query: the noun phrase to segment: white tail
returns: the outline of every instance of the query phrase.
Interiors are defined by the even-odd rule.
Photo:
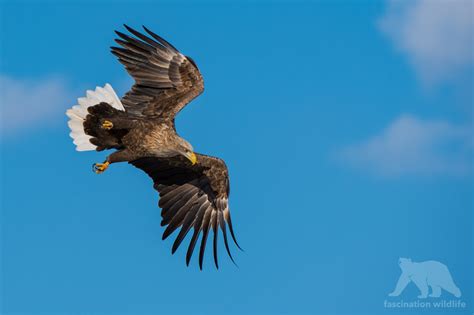
[[[96,87],[95,91],[88,90],[85,97],[78,98],[79,105],[75,105],[70,109],[66,111],[66,115],[70,118],[68,125],[71,130],[70,136],[73,138],[73,142],[76,146],[76,151],[82,151],[95,150],[97,147],[90,142],[91,137],[85,133],[83,124],[88,113],[87,108],[98,104],[104,102],[121,111],[126,111],[120,100],[113,89],[110,84],[107,83],[104,87]]]

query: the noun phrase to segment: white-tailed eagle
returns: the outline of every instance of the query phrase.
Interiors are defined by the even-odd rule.
[[[134,79],[135,83],[122,99],[118,98],[112,87],[108,84],[93,91],[87,91],[86,97],[78,99],[78,104],[67,111],[72,137],[78,151],[116,149],[103,163],[94,163],[93,170],[97,173],[102,173],[114,162],[127,162],[141,169],[151,177],[160,196],[159,205],[162,209],[162,226],[167,226],[163,235],[164,240],[175,231],[180,229],[172,247],[172,254],[176,251],[190,230],[194,230],[185,257],[188,266],[200,234],[202,235],[199,248],[199,265],[202,270],[205,248],[210,231],[212,230],[214,262],[218,269],[217,240],[221,229],[226,250],[232,260],[227,237],[227,227],[236,245],[240,248],[235,239],[228,205],[229,189],[228,171],[224,161],[218,158],[196,153],[190,143],[179,136],[175,129],[174,119],[178,112],[192,100],[203,92],[204,86],[202,76],[193,60],[182,54],[168,42],[144,27],[147,36],[125,25],[131,35],[116,31],[119,38],[115,41],[122,47],[112,47],[112,52],[125,67],[127,71]]]

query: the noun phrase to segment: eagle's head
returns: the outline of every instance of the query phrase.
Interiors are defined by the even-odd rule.
[[[190,160],[193,165],[197,162],[197,158],[195,154],[192,146],[189,142],[184,139],[178,136],[178,140],[176,144],[177,145],[176,150],[178,154],[182,155],[188,159]]]

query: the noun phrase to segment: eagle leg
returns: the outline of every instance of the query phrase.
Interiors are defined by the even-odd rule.
[[[92,167],[93,172],[97,174],[101,174],[102,173],[108,168],[110,164],[119,162],[123,162],[133,160],[137,158],[131,152],[126,149],[124,149],[115,152],[109,155],[106,160],[102,163],[94,163]]]
[[[107,162],[111,163],[110,164],[119,162],[123,162],[130,161],[136,159],[135,154],[134,154],[126,148],[115,152],[114,152],[107,157]]]

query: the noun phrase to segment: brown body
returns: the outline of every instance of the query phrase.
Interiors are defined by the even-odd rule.
[[[125,147],[135,158],[144,157],[169,157],[175,155],[174,151],[167,149],[172,147],[172,143],[176,141],[176,132],[170,122],[159,119],[153,120],[136,120],[134,123],[135,126],[122,138],[122,142]]]

